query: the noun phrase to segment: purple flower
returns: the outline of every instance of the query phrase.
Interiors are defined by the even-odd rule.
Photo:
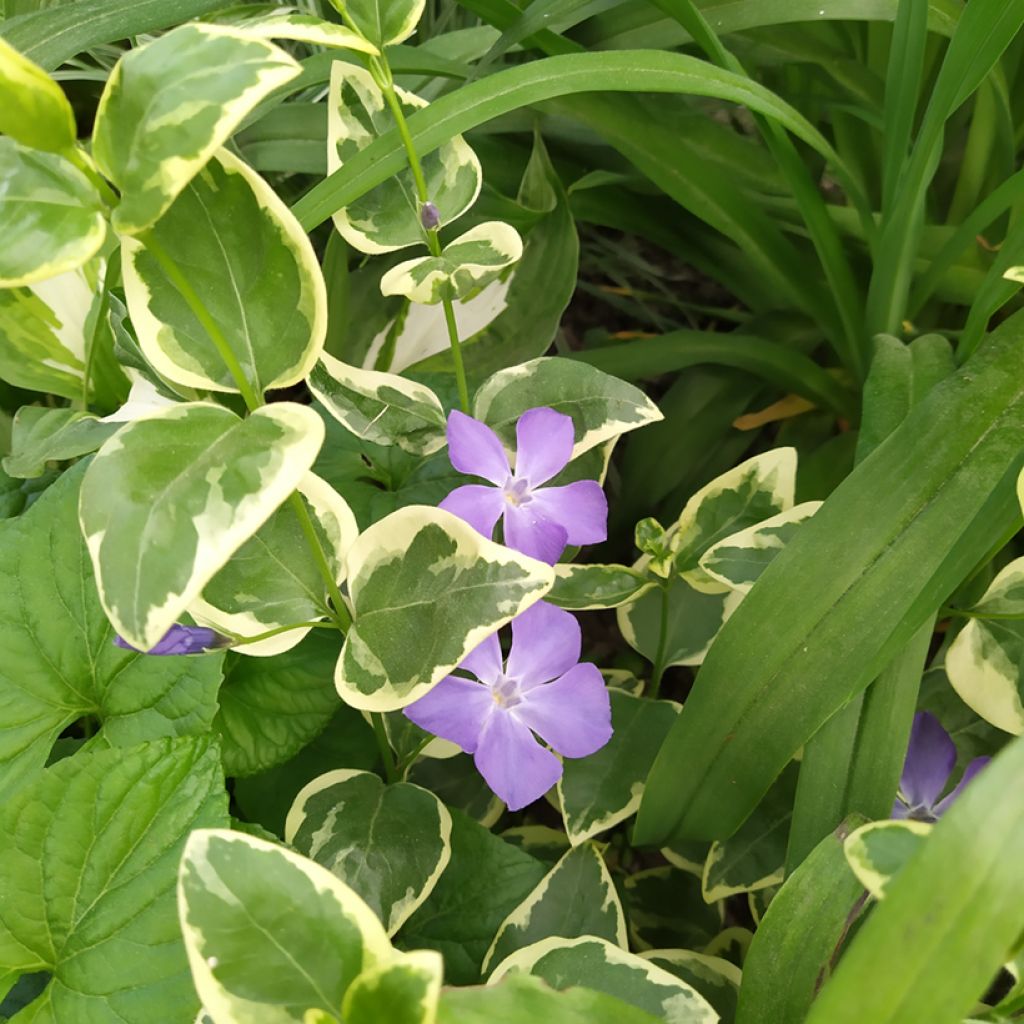
[[[145,653],[152,655],[177,655],[200,654],[212,649],[228,646],[233,641],[209,628],[174,624],[155,646]],[[117,635],[113,641],[115,645],[124,649],[138,652],[139,650]]]
[[[556,756],[537,742],[534,733],[564,757],[586,757],[601,748],[612,736],[610,700],[600,672],[592,663],[578,663],[581,647],[581,631],[575,617],[563,610],[541,601],[512,621],[512,646],[504,665],[496,632],[472,650],[458,667],[476,675],[476,681],[450,674],[424,696],[403,710],[406,716],[421,728],[455,743],[474,756],[475,764],[489,786],[514,811],[542,797],[562,776],[562,764]]]
[[[550,408],[534,408],[523,413],[516,424],[517,448],[514,473],[499,437],[486,425],[456,410],[449,414],[447,429],[450,462],[461,473],[483,477],[494,486],[472,484],[456,488],[440,503],[440,507],[460,517],[489,539],[498,519],[503,518],[504,541],[509,547],[554,565],[567,545],[602,542],[607,537],[607,501],[599,483],[588,479],[556,487],[540,487],[568,465],[574,444],[573,419]]]
[[[420,206],[420,219],[422,227],[426,230],[436,230],[440,223],[440,214],[438,208],[433,202],[427,201]]]
[[[935,717],[927,712],[918,712],[915,716],[900,783],[900,791],[892,811],[892,818],[934,822],[944,813],[972,779],[991,759],[987,757],[976,758],[968,764],[958,785],[943,798],[940,798],[957,761],[957,750],[952,740]]]

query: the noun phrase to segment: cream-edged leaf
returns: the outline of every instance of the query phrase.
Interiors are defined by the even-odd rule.
[[[547,598],[549,602],[565,609],[576,611],[615,608],[636,600],[657,585],[648,575],[634,568],[611,564],[563,564],[555,565],[555,583]]]
[[[430,894],[448,864],[451,853],[451,817],[447,809],[433,793],[406,782],[385,785],[378,776],[368,772],[340,769],[317,777],[298,793],[286,820],[285,838],[292,846],[325,867],[359,894],[379,917],[389,935],[393,935]]]
[[[284,51],[270,43],[234,28],[189,22],[122,56],[108,79],[97,110],[92,151],[100,170],[119,187],[122,199],[113,216],[114,227],[123,235],[139,234],[155,224],[186,185],[265,96],[300,73],[300,65]]]
[[[349,16],[363,35],[378,47],[393,45],[404,41],[414,32],[424,10],[425,0],[330,0],[335,6]]]
[[[882,899],[889,884],[896,875],[918,851],[934,827],[930,823],[907,819],[871,822],[856,829],[844,840],[843,847],[847,862],[860,882],[875,899]]]
[[[396,710],[421,697],[451,671],[478,643],[544,596],[554,582],[552,567],[488,540],[463,521],[446,511],[424,506],[407,506],[378,521],[362,534],[348,553],[348,582],[355,616],[334,677],[341,698],[353,706],[374,711]]]
[[[361,252],[376,254],[425,243],[426,235],[421,223],[417,188],[411,170],[405,169],[333,214],[335,227],[350,245]],[[337,60],[332,67],[328,105],[328,170],[331,174],[377,138],[396,127],[382,92],[366,69]],[[459,134],[422,158],[421,163],[429,199],[438,210],[439,227],[451,223],[475,202],[481,186],[481,168],[478,159]],[[421,98],[396,86],[396,92],[406,116],[428,104]]]
[[[290,504],[279,507],[251,538],[238,549],[203,589],[202,595],[188,607],[197,622],[233,636],[253,636],[286,626],[323,619],[328,613],[327,596],[318,561],[310,548],[294,508]],[[344,557],[359,533],[355,518],[347,503],[330,485],[312,473],[305,474],[297,488],[337,584],[344,579]],[[254,643],[237,645],[238,652],[256,656],[272,656],[294,648],[313,627],[295,628]]]
[[[489,984],[495,984],[511,973],[522,972],[539,977],[558,989],[580,986],[616,997],[651,1014],[666,1024],[716,1024],[718,1015],[707,1001],[691,986],[658,966],[601,938],[586,936],[572,939],[549,938],[518,950],[496,967],[489,979]]]
[[[248,36],[265,39],[284,39],[376,55],[380,52],[373,44],[351,29],[304,12],[286,9],[273,9],[264,4],[248,4],[216,13],[216,23],[242,30]]]
[[[107,229],[102,203],[93,185],[80,170],[62,156],[21,146],[11,138],[0,137],[0,222],[3,226],[3,241],[0,247],[0,288],[15,288],[51,278],[81,266],[99,251],[106,237]]]
[[[480,388],[474,398],[474,416],[491,426],[508,446],[514,447],[515,425],[522,413],[533,407],[550,407],[573,418],[575,429],[573,459],[608,440],[662,418],[660,411],[643,392],[634,386],[581,362],[557,357],[541,357],[494,373]]]
[[[160,250],[149,249],[139,239],[122,239],[122,264],[128,308],[144,355],[160,374],[179,385],[222,391],[237,391],[237,383],[202,322],[182,293],[174,275],[180,274],[217,325],[245,377],[256,393],[297,384],[312,369],[323,347],[327,320],[326,287],[310,241],[284,203],[259,175],[227,150],[221,150],[187,183],[149,234]],[[168,256],[175,270],[164,264]]]
[[[0,95],[4,96],[0,109],[0,132],[33,149],[57,152],[69,150],[74,146],[76,137],[75,121],[71,106],[58,84],[37,65],[0,38]]]
[[[440,401],[429,387],[395,374],[353,367],[323,352],[309,376],[308,386],[329,413],[353,434],[361,439],[385,446],[395,445],[414,455],[429,455],[446,446],[446,416]]]
[[[95,569],[101,602],[115,628],[133,646],[144,651],[154,646],[230,557],[257,530],[297,486],[316,457],[324,436],[322,420],[310,408],[291,403],[279,403],[261,408],[244,420],[213,403],[185,403],[128,424],[106,443],[88,467],[80,497],[80,521]]]
[[[434,1024],[440,995],[444,961],[438,952],[427,950],[419,950],[399,955],[385,964],[362,972],[347,991],[342,1007],[342,1018],[347,1024]]]
[[[20,478],[33,478],[42,474],[47,462],[67,460],[96,450],[119,428],[119,424],[106,423],[91,414],[70,409],[54,409],[35,406],[24,406],[16,414],[12,428],[11,454],[3,458],[3,470],[10,476]]]
[[[569,939],[581,936],[599,936],[625,949],[628,945],[624,915],[615,886],[598,848],[592,843],[585,843],[565,853],[537,886],[501,924],[484,959],[482,970],[486,973],[518,950],[553,936]]]
[[[192,833],[182,856],[178,885],[178,903],[181,926],[196,989],[208,1016],[217,1024],[302,1024],[308,1010],[319,1010],[335,1021],[346,992],[360,974],[387,963],[394,954],[383,928],[359,896],[319,865],[283,847],[236,831],[203,829]]]
[[[704,996],[724,1021],[733,1021],[735,1017],[742,974],[739,967],[723,958],[685,949],[655,949],[641,952],[641,956],[690,985]]]
[[[491,281],[520,258],[523,250],[522,240],[514,228],[502,222],[486,222],[473,228],[445,246],[440,256],[427,256],[403,262],[386,272],[381,279],[380,285],[383,296],[400,295],[414,303],[431,304],[463,298]]]
[[[677,947],[706,949],[708,945],[721,931],[724,919],[724,908],[721,902],[707,903],[703,897],[700,876],[671,865],[637,871],[627,876],[622,888],[632,947],[638,949]]]

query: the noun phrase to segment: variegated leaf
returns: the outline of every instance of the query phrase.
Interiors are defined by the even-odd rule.
[[[669,865],[634,872],[627,877],[623,885],[623,895],[633,949],[680,947],[704,949],[721,930],[724,918],[724,908],[722,902],[708,903],[703,898],[700,878],[688,871]]]
[[[3,225],[3,241],[0,247],[0,288],[13,288],[52,278],[81,266],[98,252],[106,238],[107,228],[102,203],[96,190],[83,173],[62,156],[21,146],[11,138],[0,138],[0,221]]]
[[[360,251],[372,254],[392,251],[425,242],[426,236],[421,223],[417,189],[411,172],[407,168],[332,215],[336,228],[349,244]],[[382,92],[368,72],[355,65],[337,60],[332,67],[328,112],[328,171],[332,173],[377,138],[396,127]],[[449,224],[466,211],[476,199],[481,185],[481,168],[476,155],[459,135],[421,158],[422,168],[430,201],[437,207],[440,227]],[[427,105],[424,99],[396,87],[397,95],[406,115]]]
[[[555,583],[547,598],[550,603],[573,611],[615,608],[636,600],[657,585],[656,581],[650,579],[645,573],[625,565],[589,564],[559,564],[555,566]]]
[[[654,701],[613,689],[610,693],[613,731],[610,741],[596,753],[582,759],[566,759],[563,774],[557,788],[565,827],[571,842],[576,845],[603,832],[631,816],[639,807],[645,780],[659,748],[680,709],[680,705],[667,701]]]
[[[82,529],[95,568],[101,603],[120,634],[135,647],[144,650],[153,647],[227,560],[255,532],[296,487],[313,462],[323,439],[323,422],[307,407],[285,402],[265,407],[243,420],[222,407],[209,403],[186,403],[127,425],[106,443],[90,464],[81,490],[80,513]]]
[[[934,827],[930,823],[908,819],[870,822],[853,831],[844,841],[843,848],[848,864],[861,883],[875,899],[882,899],[890,882],[913,856],[917,853]]]
[[[718,1015],[704,997],[691,986],[651,962],[597,937],[582,937],[573,939],[549,938],[519,950],[507,958],[492,973],[488,984],[494,984],[512,972],[524,972],[539,977],[558,989],[580,986],[616,997],[651,1014],[666,1024],[716,1024]]]
[[[348,554],[348,579],[355,620],[338,663],[335,680],[341,698],[356,707],[376,711],[396,710],[421,697],[449,673],[481,641],[545,595],[554,579],[552,567],[488,540],[453,514],[425,506],[407,506],[378,521],[361,535]]]
[[[202,595],[189,605],[189,612],[197,622],[233,636],[253,636],[285,626],[323,619],[329,612],[320,566],[308,543],[294,509],[288,504],[277,509],[255,534],[238,549],[203,589]],[[344,579],[344,558],[358,534],[355,518],[347,503],[328,483],[308,472],[296,487],[308,511],[322,549],[338,584]],[[313,627],[296,628],[236,649],[243,653],[258,656],[272,656],[294,648]]]
[[[3,458],[3,469],[10,476],[20,478],[33,478],[42,474],[47,462],[68,460],[96,450],[119,428],[120,424],[105,422],[88,413],[69,409],[54,409],[37,406],[24,406],[16,414],[12,429],[11,454]]]
[[[966,704],[985,720],[1005,731],[1017,735],[1024,734],[1024,669],[1024,557],[1009,563],[999,572],[977,604],[968,611],[981,618],[970,618],[947,650],[945,667],[950,683]]]
[[[608,440],[663,418],[654,403],[638,388],[581,362],[555,357],[542,357],[495,373],[479,388],[474,400],[474,416],[491,426],[508,446],[514,447],[515,425],[522,413],[533,407],[549,407],[572,417],[575,427],[574,458]]]
[[[30,148],[58,152],[69,150],[75,145],[76,129],[71,106],[60,87],[37,65],[0,38],[0,95],[4,96],[0,109],[0,132]]]
[[[520,258],[523,250],[522,240],[514,228],[502,222],[486,222],[473,228],[445,246],[440,256],[426,256],[400,263],[382,276],[380,285],[383,296],[400,295],[414,303],[431,304],[463,298],[491,281]]]
[[[340,769],[317,777],[299,792],[286,819],[285,841],[326,868],[360,895],[381,921],[389,935],[393,935],[430,894],[448,864],[451,853],[451,817],[447,809],[433,793],[409,783],[384,784],[378,776],[368,772]]]
[[[330,414],[352,433],[361,439],[385,446],[395,445],[414,455],[429,455],[446,446],[446,416],[440,401],[430,388],[395,374],[352,367],[324,352],[310,374],[308,382],[310,389]]]
[[[285,8],[275,9],[264,4],[245,4],[216,13],[216,23],[239,29],[251,37],[267,39],[286,39],[317,45],[340,48],[375,55],[379,53],[377,47],[357,33],[348,28],[310,14]]]
[[[405,40],[414,32],[423,12],[426,0],[330,0],[336,7],[350,18],[365,37],[379,47],[397,44]]]
[[[709,1002],[723,1021],[731,1022],[735,1019],[741,975],[740,969],[734,964],[720,957],[684,949],[655,949],[642,952],[641,956],[693,987]]]
[[[226,150],[221,150],[188,182],[149,235],[162,251],[147,249],[139,239],[125,238],[122,243],[122,263],[128,307],[143,353],[158,373],[179,384],[221,391],[237,391],[235,378],[162,259],[168,255],[217,325],[254,392],[296,384],[311,370],[323,347],[327,320],[326,290],[320,268],[308,238],[281,199],[258,174]]]
[[[699,568],[714,580],[742,593],[747,593],[767,566],[790,541],[802,523],[811,517],[821,507],[822,501],[812,501],[800,504],[734,534],[715,544],[702,555],[699,561]]]
[[[501,924],[484,959],[483,970],[485,974],[518,950],[554,936],[569,939],[581,936],[599,936],[625,949],[628,945],[624,915],[614,883],[599,851],[593,843],[587,843],[567,852],[529,895]]]
[[[102,270],[102,262],[94,259],[80,267],[25,287],[0,290],[0,378],[19,387],[56,394],[68,398],[81,399],[88,348],[94,322],[100,311],[99,281]]]
[[[440,995],[443,966],[443,959],[439,953],[427,950],[420,950],[397,955],[388,963],[363,971],[348,989],[342,1007],[342,1019],[348,1024],[434,1024]]]
[[[204,829],[192,833],[183,854],[178,886],[178,901],[182,931],[197,992],[213,1024],[302,1024],[307,1011],[322,1011],[332,1021],[336,1019],[347,991],[360,974],[388,963],[394,954],[383,928],[363,901],[326,869],[283,847],[234,831]]]
[[[99,168],[121,191],[121,201],[113,216],[114,227],[123,235],[139,234],[155,224],[190,180],[229,137],[245,117],[267,94],[299,74],[300,66],[286,52],[268,42],[232,28],[190,22],[124,55],[111,73],[98,106],[93,137],[93,152]]]
[[[450,808],[459,810],[487,828],[494,827],[505,810],[505,804],[490,789],[476,768],[471,755],[465,754],[453,744],[435,738],[422,752],[407,772],[406,780],[430,790]],[[453,757],[440,753],[438,747],[454,747]]]

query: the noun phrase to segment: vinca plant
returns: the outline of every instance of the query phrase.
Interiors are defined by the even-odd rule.
[[[0,0],[0,1021],[22,1024],[993,1024],[1024,1019],[1024,221],[1024,0],[262,0]]]

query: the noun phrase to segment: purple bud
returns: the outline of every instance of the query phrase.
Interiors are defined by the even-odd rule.
[[[433,202],[427,201],[420,206],[420,218],[422,227],[426,230],[436,230],[440,223],[440,216],[438,208]]]
[[[213,649],[228,646],[233,641],[209,628],[174,624],[155,646],[145,653],[152,655],[178,655],[201,654]],[[127,650],[140,651],[117,634],[113,641],[116,646]]]

